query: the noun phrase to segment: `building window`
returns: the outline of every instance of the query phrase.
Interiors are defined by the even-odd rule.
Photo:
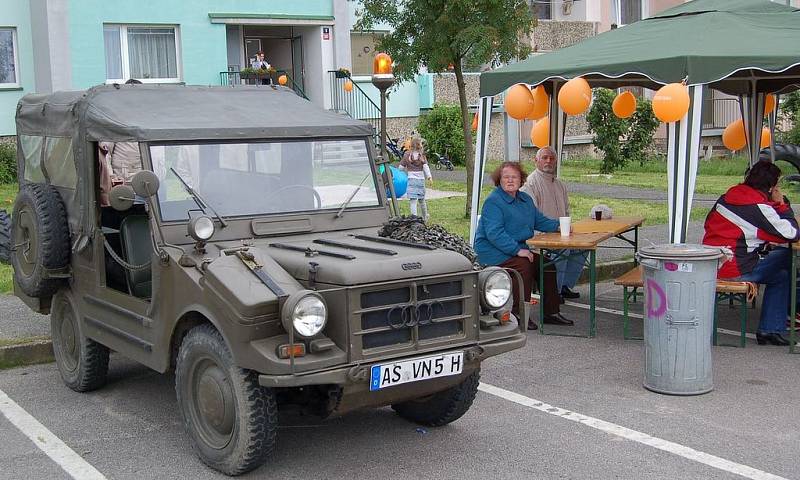
[[[0,27],[0,87],[15,87],[19,86],[18,71],[17,46],[16,39],[16,28]]]
[[[106,64],[106,77],[108,82],[123,82],[131,78],[137,79],[143,82],[159,83],[180,81],[180,69],[178,49],[178,27],[147,26],[104,25],[104,40]]]
[[[647,0],[612,0],[612,22],[620,26],[621,26],[633,23],[647,17]]]
[[[531,8],[532,13],[534,17],[540,20],[552,20],[552,0],[529,0]]]
[[[373,71],[373,62],[374,58],[377,53],[376,45],[381,36],[385,33],[381,32],[351,32],[351,41],[352,75],[372,75]]]

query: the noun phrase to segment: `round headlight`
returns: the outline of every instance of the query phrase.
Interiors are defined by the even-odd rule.
[[[312,337],[317,334],[324,328],[327,318],[327,309],[325,303],[319,295],[310,291],[300,291],[290,296],[284,305],[285,312],[284,317],[284,328],[292,328],[298,336],[307,338]]]
[[[507,303],[512,293],[511,277],[504,270],[496,270],[488,275],[483,283],[483,294],[484,300],[487,306],[494,309],[500,308]]]
[[[214,224],[210,217],[204,216],[199,216],[190,220],[188,227],[188,232],[191,237],[197,241],[205,241],[211,238],[214,232]]]

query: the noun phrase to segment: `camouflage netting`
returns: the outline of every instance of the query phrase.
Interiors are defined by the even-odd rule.
[[[426,225],[420,216],[402,216],[390,219],[378,232],[379,236],[405,241],[425,244],[453,251],[461,254],[471,261],[476,271],[482,268],[477,261],[477,257],[472,247],[461,237],[449,232],[439,225]]]

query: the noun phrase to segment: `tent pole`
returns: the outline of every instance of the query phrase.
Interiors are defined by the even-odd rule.
[[[699,155],[702,120],[703,85],[688,86],[691,102],[686,116],[678,122],[668,124],[668,151],[667,156],[668,178],[668,193],[669,239],[670,243],[686,243],[688,225],[695,186]]]
[[[477,221],[479,205],[481,197],[481,189],[485,164],[487,155],[489,134],[489,127],[491,118],[493,98],[492,96],[481,97],[478,107],[478,128],[476,134],[476,138],[475,155],[473,169],[473,186],[472,190],[473,194],[470,215],[470,235],[469,239],[470,245],[474,245],[475,234],[477,229]]]
[[[556,178],[560,178],[561,168],[561,163],[563,156],[563,145],[566,119],[566,115],[561,109],[557,101],[559,91],[562,85],[562,81],[554,80],[552,83],[552,90],[549,107],[549,144],[556,152]]]
[[[775,94],[775,107],[773,111],[768,114],[768,118],[770,133],[770,161],[775,164],[775,131],[778,113],[779,113],[779,106],[780,96],[777,94]]]

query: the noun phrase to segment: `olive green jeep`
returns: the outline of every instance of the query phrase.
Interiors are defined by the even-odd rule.
[[[477,393],[481,361],[525,345],[525,324],[510,314],[511,276],[500,267],[477,271],[464,255],[423,244],[378,237],[377,231],[389,218],[385,174],[379,172],[369,124],[318,108],[286,88],[113,85],[82,91],[25,96],[16,112],[20,190],[12,213],[12,258],[15,293],[34,311],[50,314],[54,351],[61,377],[70,389],[83,392],[103,386],[112,350],[161,373],[174,369],[177,399],[183,420],[197,454],[208,465],[232,476],[259,467],[276,445],[278,408],[298,406],[323,416],[365,407],[391,406],[402,417],[425,425],[442,426],[465,414]]]

